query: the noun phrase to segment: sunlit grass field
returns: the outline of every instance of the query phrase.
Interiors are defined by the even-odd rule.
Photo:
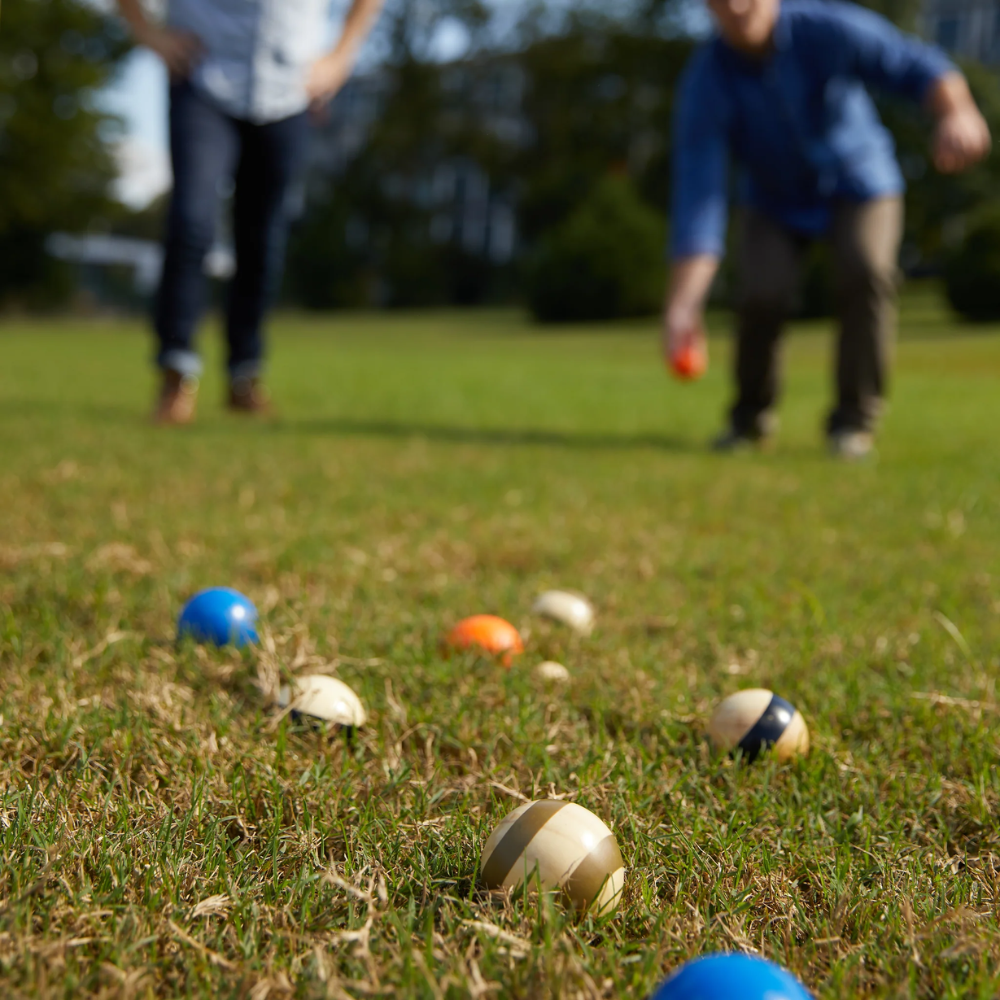
[[[260,425],[224,413],[213,328],[197,426],[167,432],[147,425],[153,389],[146,332],[138,322],[3,321],[0,339],[0,989],[2,997],[645,997],[680,962],[714,949],[755,951],[786,965],[820,998],[996,998],[1000,986],[1000,331],[957,326],[926,292],[907,301],[892,400],[875,463],[848,467],[826,457],[819,432],[830,388],[828,327],[799,327],[790,339],[781,439],[774,453],[719,457],[705,451],[727,401],[725,318],[716,320],[710,376],[694,386],[671,382],[657,356],[655,323],[541,332],[513,311],[276,319],[271,378],[279,419]],[[500,818],[526,799],[556,796],[591,808],[615,830],[628,870],[624,902],[616,917],[576,919],[554,896],[492,896],[476,886],[479,850]],[[814,739],[807,759],[739,767],[708,752],[705,720],[719,697],[749,686],[769,686],[802,708]],[[244,653],[175,645],[175,616],[191,592],[218,583],[243,589],[262,610],[264,646]],[[267,703],[279,677],[333,672],[363,696],[371,722],[353,741],[294,723]],[[458,618],[484,610],[521,626],[528,651],[509,669],[472,657],[442,660],[437,640]],[[536,593],[553,585],[586,592],[599,610],[596,631],[586,639],[531,617]],[[532,675],[541,659],[565,662],[572,681],[553,688]]]

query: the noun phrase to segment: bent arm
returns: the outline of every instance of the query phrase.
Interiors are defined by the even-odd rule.
[[[991,143],[989,129],[974,100],[963,75],[941,50],[901,31],[879,15],[852,5],[834,2],[828,7],[829,15],[836,27],[842,65],[856,73],[866,84],[907,98],[928,108],[937,120],[933,145],[933,158],[936,168],[945,173],[959,172],[975,164],[988,153]]]
[[[135,41],[140,44],[144,44],[143,39],[149,32],[151,25],[143,9],[139,0],[117,0],[120,14],[126,22]]]
[[[941,118],[950,113],[974,107],[975,103],[964,75],[956,70],[943,75],[934,82],[928,92],[926,103],[927,107],[936,118]]]
[[[341,35],[332,49],[314,63],[310,70],[306,85],[307,93],[315,109],[320,107],[335,96],[351,74],[360,48],[367,37],[383,4],[383,0],[354,0],[346,17]]]
[[[338,54],[352,66],[357,57],[357,53],[370,32],[385,0],[354,0],[347,14],[340,37],[331,51],[330,55]]]
[[[161,58],[174,78],[187,77],[203,51],[200,41],[192,34],[170,29],[150,20],[146,15],[139,0],[117,0],[119,10],[137,44],[149,48]]]
[[[320,108],[337,94],[351,74],[361,46],[368,35],[383,4],[383,0],[354,0],[345,19],[343,30],[334,47],[314,63],[309,72],[306,89],[314,110]]]
[[[992,143],[989,127],[978,108],[964,76],[958,70],[941,76],[929,89],[926,104],[937,121],[934,139],[933,152],[935,167],[943,173],[955,173],[967,169],[982,159],[989,153]]]

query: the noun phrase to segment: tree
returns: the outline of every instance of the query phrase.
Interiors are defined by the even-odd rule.
[[[0,38],[0,303],[48,305],[69,290],[68,282],[44,251],[45,237],[53,230],[80,231],[115,208],[108,194],[116,172],[109,144],[116,121],[93,106],[93,93],[108,81],[126,48],[116,24],[90,7],[72,0],[5,0]]]
[[[463,248],[457,233],[434,237],[433,221],[446,207],[436,203],[431,187],[438,168],[461,161],[502,184],[513,153],[484,121],[480,99],[484,82],[510,57],[488,50],[484,33],[489,19],[486,5],[474,0],[391,0],[382,18],[376,43],[384,57],[378,69],[379,112],[359,153],[345,170],[336,176],[313,174],[307,209],[290,240],[286,295],[312,308],[367,305],[417,306],[480,302],[491,295],[497,270],[481,255]],[[469,41],[468,56],[444,65],[433,57],[433,35],[443,18],[461,25]]]
[[[966,319],[981,322],[991,322],[1000,319],[1000,204],[994,202],[974,216],[962,244],[949,255],[945,268],[945,281],[948,298],[952,306]]]
[[[662,300],[664,272],[664,229],[662,215],[653,211],[639,199],[627,177],[607,176],[597,183],[586,199],[568,218],[543,237],[528,264],[527,293],[534,315],[542,322],[607,320],[655,313]]]
[[[522,235],[530,244],[574,211],[609,170],[626,171],[642,197],[658,210],[665,213],[668,195],[672,107],[677,81],[692,49],[692,42],[642,33],[619,21],[597,14],[572,19],[562,34],[539,39],[520,56],[529,81],[524,107],[533,140],[524,150],[515,168],[522,187],[520,222]]]

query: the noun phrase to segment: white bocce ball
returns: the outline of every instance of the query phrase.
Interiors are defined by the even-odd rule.
[[[570,672],[563,664],[552,661],[545,661],[538,664],[535,668],[534,672],[536,677],[541,681],[555,683],[564,683],[569,681],[570,677]]]
[[[490,889],[511,888],[534,880],[536,871],[543,889],[561,889],[579,912],[593,906],[598,914],[607,914],[617,908],[624,883],[625,871],[618,844],[612,832],[595,814],[576,804],[552,800],[542,800],[523,805],[508,814],[486,842],[481,859],[481,880]]]
[[[350,687],[338,679],[324,675],[312,675],[295,679],[291,685],[284,686],[279,690],[278,703],[281,708],[290,708],[293,714],[338,724],[347,727],[360,727],[366,723],[366,712],[359,698]]]
[[[580,595],[563,591],[554,590],[545,592],[538,597],[533,606],[533,611],[537,614],[565,624],[582,635],[587,635],[591,632],[594,622],[594,610],[588,600]]]
[[[738,749],[749,763],[761,753],[772,747],[778,759],[784,761],[807,752],[809,747],[809,733],[803,717],[793,705],[766,689],[746,689],[729,696],[720,703],[711,717],[708,728],[711,741],[719,750],[735,753]]]

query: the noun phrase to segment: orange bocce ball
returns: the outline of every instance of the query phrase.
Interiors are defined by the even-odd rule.
[[[673,373],[678,379],[687,381],[696,380],[703,376],[707,369],[708,364],[707,353],[701,343],[691,339],[672,355],[670,361],[670,366]]]
[[[516,628],[504,619],[494,615],[482,614],[465,618],[452,628],[444,640],[445,648],[452,650],[468,650],[477,649],[490,654],[499,655],[502,663],[506,666],[511,665],[512,657],[524,651],[523,642]]]

